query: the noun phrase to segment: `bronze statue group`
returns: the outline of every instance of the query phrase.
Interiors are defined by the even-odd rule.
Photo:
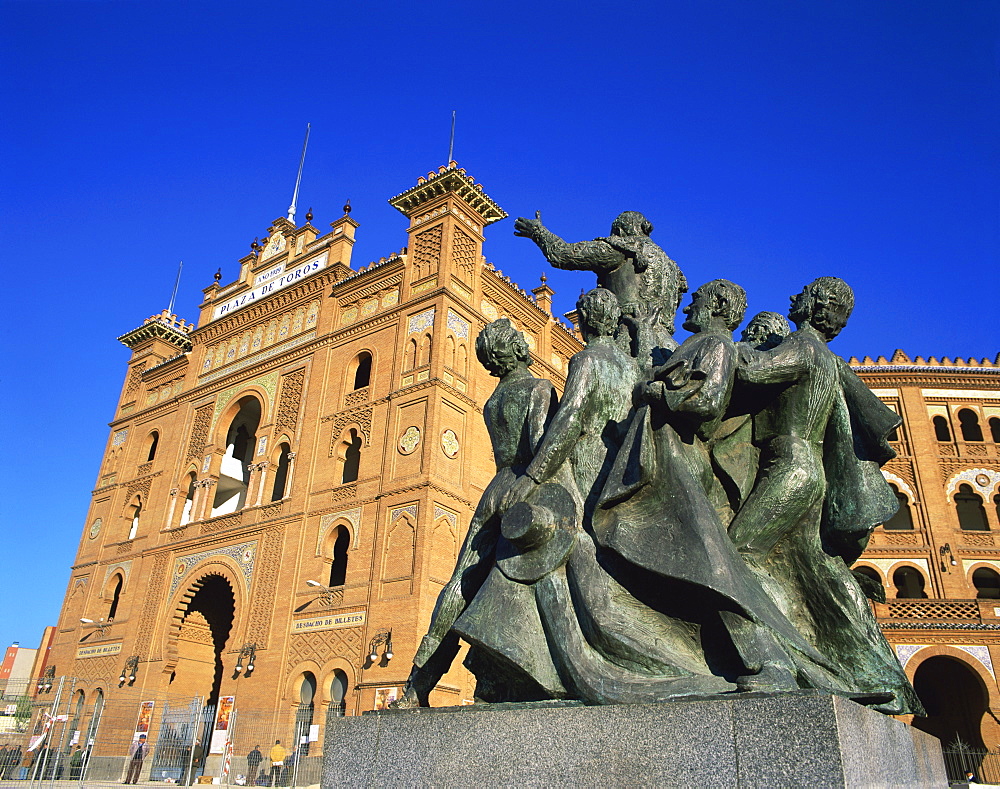
[[[615,220],[610,237],[568,244],[535,219],[517,219],[514,233],[532,239],[555,268],[595,271],[599,287],[581,296],[576,308],[586,347],[571,359],[561,399],[549,381],[532,376],[526,340],[506,318],[487,325],[476,340],[477,357],[499,383],[483,409],[498,469],[478,504],[453,574],[439,598],[398,708],[422,705],[458,653],[460,637],[471,645],[465,664],[475,676],[477,702],[576,700],[589,704],[640,703],[735,692],[782,692],[811,689],[843,695],[887,713],[921,713],[920,702],[875,621],[867,597],[885,593],[851,571],[875,526],[891,517],[898,504],[879,467],[894,454],[885,439],[900,421],[826,345],[846,326],[855,298],[847,283],[821,276],[792,298],[787,320],[772,311],[755,315],[737,343],[731,334],[743,322],[748,300],[741,286],[719,278],[696,288],[682,314],[690,337],[677,345],[674,321],[688,282],[678,267],[650,237],[652,226],[640,213],[626,211]]]

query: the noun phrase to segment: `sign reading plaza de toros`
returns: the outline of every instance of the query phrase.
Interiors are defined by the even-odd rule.
[[[225,316],[264,297],[284,288],[326,267],[328,260],[328,253],[324,253],[290,270],[286,270],[284,264],[279,264],[257,276],[254,281],[255,287],[248,292],[243,293],[215,307],[212,316],[212,321]]]

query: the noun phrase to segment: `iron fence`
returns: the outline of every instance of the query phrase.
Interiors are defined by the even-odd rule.
[[[995,785],[1000,784],[1000,751],[991,751],[973,748],[963,743],[953,743],[943,749],[944,760],[949,782],[953,784],[958,783],[967,783],[970,779],[976,783]]]
[[[321,773],[320,721],[313,718],[312,705],[299,705],[295,710],[263,710],[241,707],[236,697],[224,697],[215,704],[206,704],[203,699],[170,697],[144,698],[130,693],[109,693],[85,701],[72,678],[53,679],[48,691],[33,684],[0,688],[0,787],[38,788],[103,787],[129,782],[157,786],[207,784],[234,786],[318,787]]]

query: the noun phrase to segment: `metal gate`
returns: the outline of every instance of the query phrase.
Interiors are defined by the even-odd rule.
[[[190,784],[203,768],[203,754],[199,754],[198,744],[204,734],[203,724],[205,712],[200,699],[192,699],[186,706],[164,703],[159,725],[156,745],[149,774],[149,780],[181,784]]]

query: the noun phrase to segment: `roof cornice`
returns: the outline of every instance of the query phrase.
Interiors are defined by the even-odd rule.
[[[504,219],[509,215],[483,191],[483,187],[454,162],[447,167],[441,167],[437,173],[429,172],[426,178],[421,176],[415,186],[389,199],[389,203],[403,214],[409,217],[421,206],[435,198],[448,193],[453,193],[462,199],[482,217],[485,225]]]

